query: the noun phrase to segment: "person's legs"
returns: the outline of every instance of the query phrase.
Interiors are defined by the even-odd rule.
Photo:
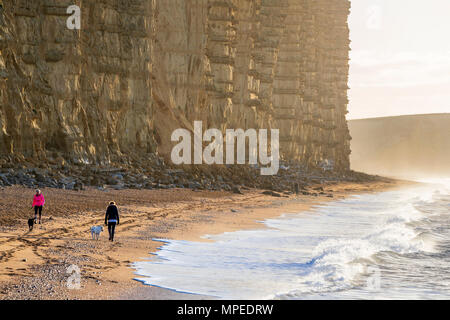
[[[112,227],[112,223],[108,223],[108,230],[109,236],[109,240],[111,240]]]
[[[115,230],[116,224],[117,223],[113,223],[112,230],[112,241],[114,241]]]
[[[109,238],[110,241],[114,241],[114,236],[115,232],[116,222],[108,222],[108,226]]]
[[[39,206],[39,224],[41,224],[41,218],[43,206]]]
[[[114,236],[116,223],[114,222],[110,222],[112,223],[109,223],[108,227],[111,229],[110,234],[110,240],[113,241],[114,241]]]
[[[36,206],[34,206],[35,214],[35,219],[34,217],[35,223],[37,223],[37,221],[38,207]]]

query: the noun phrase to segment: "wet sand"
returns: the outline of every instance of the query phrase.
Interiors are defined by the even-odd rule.
[[[242,195],[225,192],[196,191],[180,189],[160,190],[141,190],[101,191],[93,189],[78,192],[52,189],[43,189],[48,205],[44,211],[43,224],[35,226],[34,231],[28,232],[27,218],[30,214],[30,205],[16,202],[24,195],[32,194],[33,190],[17,187],[5,188],[2,192],[3,197],[0,203],[1,213],[11,212],[20,220],[19,224],[0,227],[0,299],[206,299],[210,297],[181,293],[156,287],[148,286],[134,280],[134,270],[129,266],[134,262],[149,258],[163,243],[151,240],[155,238],[200,241],[208,241],[200,237],[206,234],[216,234],[244,229],[260,228],[265,227],[259,221],[286,213],[296,213],[307,210],[316,204],[341,199],[353,194],[382,191],[402,185],[406,182],[382,180],[378,182],[358,183],[336,183],[308,187],[310,195],[300,195],[284,194],[280,197],[263,195],[261,190],[244,190]],[[103,225],[105,205],[112,199],[118,203],[122,221],[117,228],[116,242],[109,242],[106,227],[99,240],[92,240],[89,230],[92,225]],[[67,283],[70,276],[66,270],[71,265],[77,265],[81,272],[81,288],[69,290]],[[13,211],[23,205],[29,212],[23,215]],[[94,208],[90,212],[86,207]]]

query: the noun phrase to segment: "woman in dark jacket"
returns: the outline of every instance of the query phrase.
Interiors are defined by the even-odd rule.
[[[119,214],[118,209],[114,201],[111,201],[106,211],[105,220],[105,225],[108,225],[109,239],[110,241],[114,241],[114,235],[116,223],[118,225],[120,221],[119,220]]]

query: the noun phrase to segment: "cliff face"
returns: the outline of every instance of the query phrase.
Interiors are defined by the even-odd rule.
[[[48,161],[61,156],[73,162],[104,163],[117,160],[123,155],[143,158],[150,153],[170,154],[171,147],[170,136],[173,130],[182,127],[190,129],[194,120],[202,120],[207,128],[267,128],[280,129],[280,151],[283,159],[299,161],[308,166],[332,163],[337,170],[349,169],[349,135],[346,121],[349,36],[347,21],[350,5],[348,0],[58,0],[4,0],[0,22],[0,156],[15,155],[20,159]],[[81,7],[82,30],[69,30],[66,26],[66,8],[75,3]]]

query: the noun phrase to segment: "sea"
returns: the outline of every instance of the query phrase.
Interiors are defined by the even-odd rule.
[[[450,178],[423,180],[419,183],[383,192],[354,195],[344,199],[317,205],[305,212],[285,214],[279,217],[262,221],[259,229],[229,232],[218,235],[206,235],[202,237],[213,241],[182,241],[154,239],[161,242],[161,248],[146,260],[134,263],[136,279],[145,284],[181,292],[221,299],[286,299],[290,300],[323,299],[450,299]]]

